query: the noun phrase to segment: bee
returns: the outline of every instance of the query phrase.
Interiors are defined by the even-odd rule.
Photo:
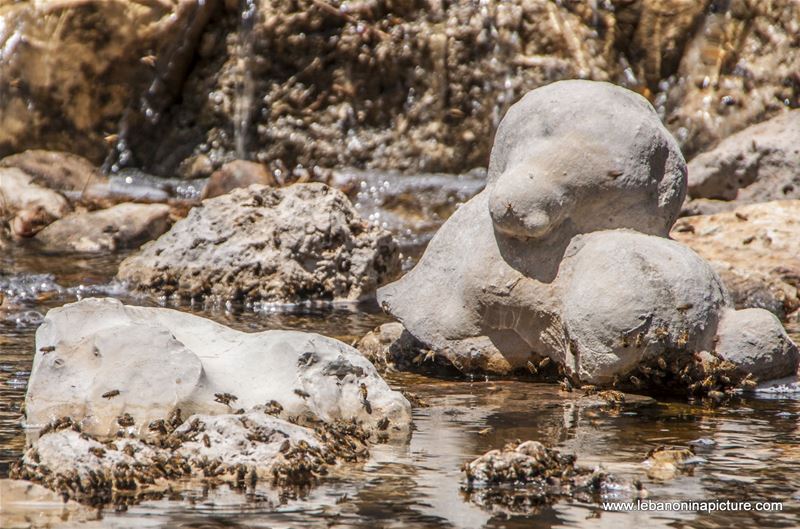
[[[202,438],[203,444],[204,444],[206,448],[210,448],[211,444],[208,434],[204,434]]]
[[[106,455],[106,450],[101,447],[92,447],[87,450],[98,458],[102,458]]]
[[[538,366],[539,370],[541,370],[545,368],[551,363],[551,359],[549,357],[545,357],[539,362]]]
[[[265,413],[271,415],[279,415],[283,410],[283,406],[275,400],[270,400],[266,405],[265,409]]]
[[[362,382],[360,385],[359,389],[362,401],[366,401],[368,397],[368,390],[366,384]]]
[[[377,426],[379,430],[383,431],[387,429],[390,423],[389,419],[387,417],[383,417],[378,421]]]
[[[683,347],[687,344],[689,339],[689,335],[687,330],[683,330],[679,335],[676,341],[676,345],[679,347]]]
[[[55,346],[44,346],[40,348],[39,351],[45,354],[51,352],[52,352],[55,350]]]
[[[721,401],[724,397],[724,393],[720,391],[714,390],[708,392],[709,399],[710,398],[716,402],[717,402]]]
[[[641,380],[637,378],[638,377],[632,375],[629,380],[636,388],[640,388],[642,385],[642,384]]]
[[[596,393],[598,389],[597,386],[593,385],[584,385],[580,387],[583,391],[585,396],[586,395],[592,395]]]
[[[304,399],[310,397],[310,394],[303,390],[299,389],[295,389],[294,392],[297,395]]]
[[[639,333],[638,335],[637,333],[635,340],[634,345],[638,348],[642,346],[644,341],[644,337],[643,333]]]
[[[568,378],[564,377],[560,382],[561,390],[567,392],[571,392],[573,391],[573,387],[571,383]]]
[[[120,391],[116,389],[104,393],[103,395],[102,393],[102,398],[104,398],[109,399],[114,397],[120,395]]]
[[[526,364],[526,366],[529,371],[532,375],[534,375],[538,374],[538,369],[529,359]]]
[[[694,307],[693,303],[685,303],[676,307],[677,310],[680,311],[685,311],[690,309]]]
[[[746,221],[748,220],[748,216],[743,213],[737,211],[736,213],[735,211],[735,217],[740,220],[742,221]]]
[[[127,455],[132,458],[133,458],[135,453],[133,445],[129,444],[126,444],[122,451]]]
[[[478,435],[484,436],[492,432],[493,430],[493,428],[491,427],[487,427],[478,431]]]
[[[214,395],[215,399],[214,400],[219,403],[229,406],[231,402],[238,400],[238,397],[229,393],[215,393]]]
[[[667,364],[664,358],[662,357],[658,357],[657,362],[660,369],[665,371],[666,369],[667,371]]]
[[[129,413],[125,413],[117,418],[117,422],[120,426],[125,427],[133,426],[135,422],[132,416]]]
[[[154,55],[147,55],[140,58],[140,62],[150,67],[154,67],[156,63],[157,57]]]
[[[156,431],[163,435],[167,433],[167,430],[164,419],[159,419],[150,422],[147,428],[151,431]]]

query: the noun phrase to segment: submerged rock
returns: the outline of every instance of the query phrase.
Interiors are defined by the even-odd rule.
[[[168,230],[170,222],[170,206],[159,204],[145,204],[123,203],[104,210],[89,212],[74,213],[52,223],[37,234],[36,239],[46,251],[104,252],[136,247],[145,242],[156,238]]]
[[[625,494],[629,496],[638,495],[641,490],[640,484],[626,485],[616,482],[614,477],[601,470],[575,466],[576,456],[563,455],[556,450],[547,448],[538,441],[517,442],[506,445],[502,450],[492,450],[464,465],[467,481],[465,489],[470,499],[487,508],[524,512],[541,505],[552,503],[564,498],[576,498],[583,501],[595,501],[604,496]]]
[[[22,480],[6,479],[0,479],[0,525],[5,529],[14,529],[47,528],[62,524],[67,521],[74,522],[83,522],[97,518],[97,513],[73,501],[65,501],[62,495],[41,485]]]
[[[777,201],[741,206],[730,212],[682,218],[672,230],[671,237],[690,247],[709,262],[720,276],[738,308],[758,307],[766,309],[783,319],[800,307],[800,201]]]
[[[186,218],[177,222],[169,232],[121,263],[118,278],[128,282],[137,290],[184,299],[211,298],[215,300],[280,303],[293,303],[309,301],[355,301],[371,296],[379,284],[393,278],[400,269],[399,249],[389,232],[369,225],[361,219],[343,193],[322,184],[298,184],[278,189],[256,185],[205,201],[191,210]]]
[[[704,461],[696,456],[692,448],[673,447],[659,446],[648,453],[647,458],[643,464],[646,469],[648,478],[661,481],[666,481],[674,478],[683,473],[688,473],[692,471],[696,465]]]
[[[508,111],[497,132],[485,190],[456,211],[434,237],[418,264],[403,279],[379,289],[378,297],[384,309],[401,321],[411,335],[462,371],[505,374],[550,360],[576,383],[609,384],[628,379],[638,388],[643,380],[633,371],[655,365],[658,373],[673,373],[664,390],[699,389],[690,373],[707,376],[696,353],[715,351],[718,335],[730,340],[726,350],[739,349],[746,355],[770,342],[780,356],[762,359],[759,370],[795,372],[799,353],[777,319],[750,312],[738,313],[733,308],[721,280],[708,263],[690,249],[667,238],[685,197],[686,167],[679,149],[650,105],[638,95],[613,85],[586,81],[563,81],[533,91]],[[758,339],[742,331],[744,320],[757,319]]]
[[[401,394],[390,389],[360,352],[338,341],[315,334],[289,331],[240,332],[200,317],[168,309],[126,306],[114,299],[89,299],[50,310],[36,333],[36,353],[26,395],[26,422],[31,426],[43,426],[60,417],[70,417],[88,434],[113,437],[119,430],[147,438],[149,424],[175,413],[217,415],[266,406],[282,418],[296,418],[312,422],[356,421],[368,431],[392,434],[408,431],[411,407]]]
[[[800,110],[786,111],[769,120],[747,128],[723,140],[717,147],[694,158],[689,164],[689,195],[693,198],[701,198],[733,201],[728,208],[749,203],[800,198]]]
[[[14,237],[30,237],[55,220],[59,219],[68,214],[72,209],[66,198],[61,194],[55,191],[37,184],[33,176],[17,168],[0,168],[0,222],[7,225]]]

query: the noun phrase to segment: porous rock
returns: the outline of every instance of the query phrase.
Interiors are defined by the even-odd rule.
[[[645,99],[618,86],[590,81],[563,81],[533,91],[508,111],[496,134],[485,190],[457,210],[436,234],[418,264],[400,280],[379,289],[378,297],[384,309],[401,321],[409,333],[464,372],[491,372],[505,374],[549,357],[577,382],[608,384],[648,361],[664,363],[676,356],[690,362],[695,352],[713,351],[719,323],[733,308],[722,282],[709,264],[688,248],[667,238],[685,196],[686,168],[679,148]],[[778,320],[771,320],[760,331],[765,342],[778,335],[791,344]],[[735,347],[750,350],[750,338],[739,332]],[[792,343],[792,370],[796,369],[797,353]],[[775,362],[789,372],[782,359]]]
[[[184,417],[193,414],[224,414],[270,404],[282,418],[299,417],[313,422],[356,421],[371,431],[381,422],[388,434],[406,430],[410,420],[410,405],[400,393],[391,390],[368,361],[358,351],[338,341],[315,334],[289,331],[240,332],[200,317],[168,309],[126,306],[117,300],[90,298],[49,311],[36,333],[36,353],[26,396],[26,422],[31,426],[43,426],[61,417],[71,417],[89,434],[109,437],[121,429],[145,437],[150,423],[169,416],[179,409]]]
[[[162,204],[145,204],[123,203],[104,210],[74,213],[52,223],[37,234],[35,239],[48,251],[104,252],[136,247],[163,234],[169,227],[170,206]]]
[[[184,298],[208,298],[237,301],[289,303],[304,301],[354,301],[371,296],[378,285],[394,277],[400,266],[398,246],[387,231],[369,225],[359,217],[346,197],[340,192],[322,184],[298,184],[278,189],[256,185],[205,201],[159,239],[143,247],[139,253],[126,259],[120,266],[118,278],[128,282],[137,290]]]

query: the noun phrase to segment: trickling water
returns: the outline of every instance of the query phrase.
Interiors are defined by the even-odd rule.
[[[247,159],[248,151],[248,145],[247,138],[251,115],[254,95],[254,82],[251,69],[254,42],[253,29],[257,19],[259,0],[241,0],[240,17],[240,26],[237,38],[236,54],[237,84],[234,108],[234,137],[236,153],[239,159]]]

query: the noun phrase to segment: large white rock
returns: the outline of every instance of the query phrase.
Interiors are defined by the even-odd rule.
[[[389,432],[407,431],[410,423],[410,405],[400,393],[390,389],[369,361],[356,350],[339,341],[316,334],[290,331],[240,332],[197,316],[168,309],[126,306],[114,299],[87,299],[49,311],[36,334],[36,353],[26,396],[26,416],[28,425],[40,426],[65,415],[79,421],[85,432],[99,436],[114,435],[120,428],[116,419],[127,412],[134,419],[133,431],[142,437],[148,435],[148,422],[166,417],[178,407],[185,418],[192,414],[216,415],[262,406],[274,400],[284,408],[279,416],[332,422],[338,419],[355,420],[369,430],[378,427]],[[218,401],[226,393],[236,397],[227,404]]]
[[[562,81],[532,91],[508,110],[495,136],[486,189],[460,208],[441,228],[414,269],[399,280],[380,289],[377,296],[384,309],[401,321],[410,334],[466,372],[484,371],[506,373],[550,357],[574,377],[589,383],[607,383],[636,369],[641,362],[690,362],[695,352],[713,351],[721,323],[734,309],[719,278],[710,265],[691,250],[667,238],[686,194],[686,164],[676,143],[644,97],[604,82]],[[738,320],[756,318],[760,324],[747,326],[759,336],[725,327],[726,350],[736,349],[744,359],[754,347],[761,366],[748,366],[774,375],[790,373],[797,369],[798,352],[775,317],[762,318],[758,311],[737,315]],[[767,350],[782,351],[773,366]]]

